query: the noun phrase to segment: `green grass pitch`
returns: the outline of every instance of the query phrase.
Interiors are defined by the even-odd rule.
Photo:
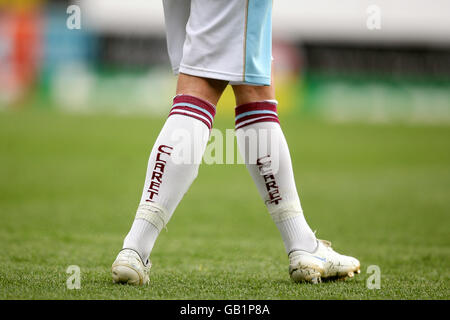
[[[290,117],[280,117],[290,147],[297,184],[307,220],[320,238],[330,240],[337,251],[360,258],[362,273],[351,280],[314,285],[292,283],[288,275],[288,261],[280,236],[243,165],[202,165],[197,178],[158,240],[152,254],[151,286],[141,288],[112,284],[110,267],[132,222],[141,192],[149,151],[165,119],[138,117],[91,116],[28,112],[1,112],[0,117],[0,299],[449,299],[450,249],[450,126],[426,126],[329,124]],[[81,290],[66,289],[68,265],[78,265],[81,269]],[[378,265],[381,270],[381,289],[369,290],[366,286],[368,265]],[[222,129],[233,127],[233,119],[218,119],[215,127]]]

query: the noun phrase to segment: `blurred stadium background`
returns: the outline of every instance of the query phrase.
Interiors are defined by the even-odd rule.
[[[379,0],[375,2],[366,0],[351,0],[287,1],[276,1],[274,8],[274,56],[276,60],[276,80],[281,112],[287,112],[337,121],[432,123],[450,123],[450,20],[448,16],[450,1],[434,0],[432,6],[421,0]],[[46,1],[40,0],[14,1],[2,0],[0,8],[0,109],[36,108],[81,112],[130,113],[158,116],[166,115],[175,86],[175,77],[171,74],[166,49],[162,1],[131,0],[127,2],[116,0]],[[67,7],[73,3],[81,7],[81,29],[70,30],[66,27]],[[381,30],[369,30],[366,25],[368,6],[377,4],[381,10]],[[232,115],[233,96],[227,92],[218,112]]]

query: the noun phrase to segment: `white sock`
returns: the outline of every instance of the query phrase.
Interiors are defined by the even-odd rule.
[[[159,232],[165,227],[182,198],[198,174],[198,170],[209,136],[215,114],[215,106],[204,100],[188,95],[177,95],[174,99],[171,111],[153,147],[148,163],[146,178],[140,203],[136,214],[135,221],[143,220],[153,225],[152,229],[141,225],[142,222],[136,222],[136,228],[132,227],[123,244],[123,248],[130,248],[136,250],[144,260],[149,256]]]
[[[145,263],[147,262],[149,255],[152,249],[159,234],[159,231],[154,225],[143,219],[135,219],[132,225],[131,229],[127,235],[124,241],[124,248],[130,248],[138,252]]]
[[[297,250],[304,250],[309,252],[313,252],[317,245],[316,239],[314,234],[311,230],[304,217],[303,214],[286,219],[286,220],[276,222],[276,225],[280,232],[286,249],[287,253]]]
[[[277,102],[272,100],[250,103],[236,107],[236,133],[239,150],[245,161],[247,167],[275,223],[281,234],[287,253],[297,250],[314,251],[317,245],[316,237],[305,220],[296,188],[288,146],[280,126],[277,113]]]

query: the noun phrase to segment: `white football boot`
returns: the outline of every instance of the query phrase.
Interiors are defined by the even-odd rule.
[[[117,257],[112,266],[112,277],[114,283],[121,283],[135,285],[144,285],[149,283],[149,275],[151,264],[149,259],[145,265],[137,252],[131,249],[122,249],[119,253]]]
[[[314,283],[319,283],[323,279],[339,279],[352,278],[355,273],[360,273],[360,262],[356,259],[352,257],[339,254],[332,249],[330,241],[321,240],[317,240],[318,245],[315,251],[312,253],[300,250],[291,252],[289,255],[290,262],[289,269],[289,273],[294,282],[299,282],[304,281]]]

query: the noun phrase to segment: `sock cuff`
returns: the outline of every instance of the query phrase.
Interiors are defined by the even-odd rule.
[[[235,109],[235,129],[238,129],[254,123],[263,122],[274,122],[279,123],[277,111],[277,100],[264,100],[266,101],[253,102],[237,106]]]
[[[212,128],[214,118],[216,113],[216,109],[214,105],[202,99],[189,95],[180,94],[175,96],[173,100],[173,105],[171,110],[169,114],[169,118],[172,115],[182,115],[190,117],[198,120],[202,122],[210,129]]]
[[[153,225],[160,232],[167,224],[169,220],[170,216],[165,208],[164,208],[154,203],[150,204],[140,204],[136,213],[135,219],[143,219],[147,221]]]
[[[271,216],[275,223],[281,222],[303,214],[303,212],[301,206],[298,202],[291,202],[275,208],[268,208]]]

